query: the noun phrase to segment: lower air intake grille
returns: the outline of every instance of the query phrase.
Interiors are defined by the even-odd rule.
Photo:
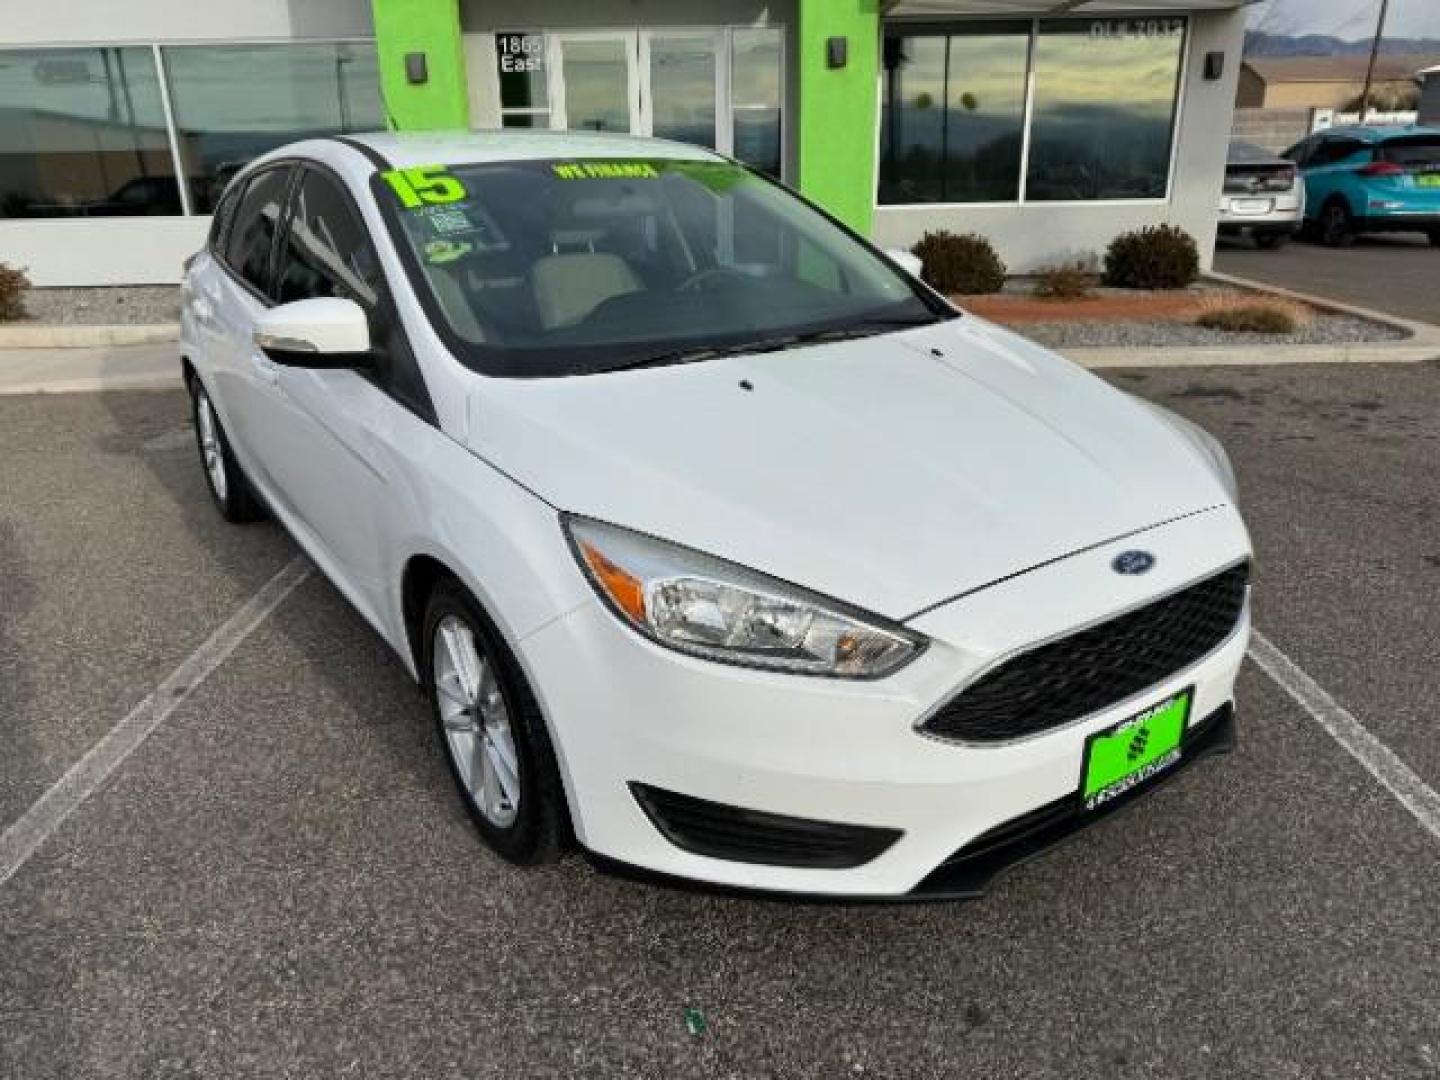
[[[962,691],[922,725],[922,730],[939,737],[969,742],[1004,741],[1038,734],[1103,710],[1171,677],[1215,649],[1233,632],[1243,612],[1250,569],[1246,562],[1141,608],[1028,651],[1000,664]]]
[[[897,830],[825,822],[772,814],[695,798],[632,782],[630,790],[656,828],[674,845],[695,854],[732,861],[804,868],[846,869],[864,865],[892,845],[902,834]]]

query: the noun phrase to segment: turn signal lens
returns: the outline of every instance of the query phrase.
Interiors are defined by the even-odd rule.
[[[640,581],[627,573],[608,559],[593,545],[581,542],[579,546],[584,561],[590,570],[592,579],[600,586],[611,601],[633,620],[644,621],[646,615],[644,590]]]
[[[610,607],[640,633],[669,648],[714,660],[772,670],[857,679],[875,679],[896,671],[924,650],[925,638],[879,617],[718,558],[608,524],[568,515],[562,520],[578,558],[593,586]]]

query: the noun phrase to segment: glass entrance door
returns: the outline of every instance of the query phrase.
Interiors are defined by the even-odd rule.
[[[643,119],[647,134],[715,149],[719,148],[720,115],[719,103],[728,98],[721,83],[726,73],[721,62],[723,34],[711,32],[682,33],[646,31],[640,35],[640,69],[647,83],[642,90]]]
[[[576,34],[555,34],[556,63],[552,66],[558,77],[551,96],[558,106],[552,113],[552,125],[556,129],[641,133],[640,96],[636,33]]]
[[[784,137],[784,31],[769,27],[679,27],[660,30],[551,31],[538,30],[496,32],[492,38],[499,120],[503,126],[620,132],[671,139],[714,149],[778,177],[782,174]]]

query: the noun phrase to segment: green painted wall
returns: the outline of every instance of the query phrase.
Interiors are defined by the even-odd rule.
[[[382,88],[389,126],[397,130],[469,129],[469,112],[463,47],[457,0],[372,0]],[[428,81],[414,86],[406,81],[405,54],[423,51],[427,56]]]
[[[799,100],[797,104],[799,189],[859,232],[869,235],[873,219],[879,58],[879,0],[799,0]],[[827,66],[827,38],[844,35],[848,40],[848,62],[844,68],[832,69]]]

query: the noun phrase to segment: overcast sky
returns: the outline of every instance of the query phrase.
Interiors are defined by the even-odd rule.
[[[1381,0],[1267,0],[1252,11],[1251,25],[1268,32],[1293,35],[1324,34],[1352,40],[1370,37],[1374,31]],[[1440,38],[1440,0],[1391,0],[1386,27],[1386,37]]]

